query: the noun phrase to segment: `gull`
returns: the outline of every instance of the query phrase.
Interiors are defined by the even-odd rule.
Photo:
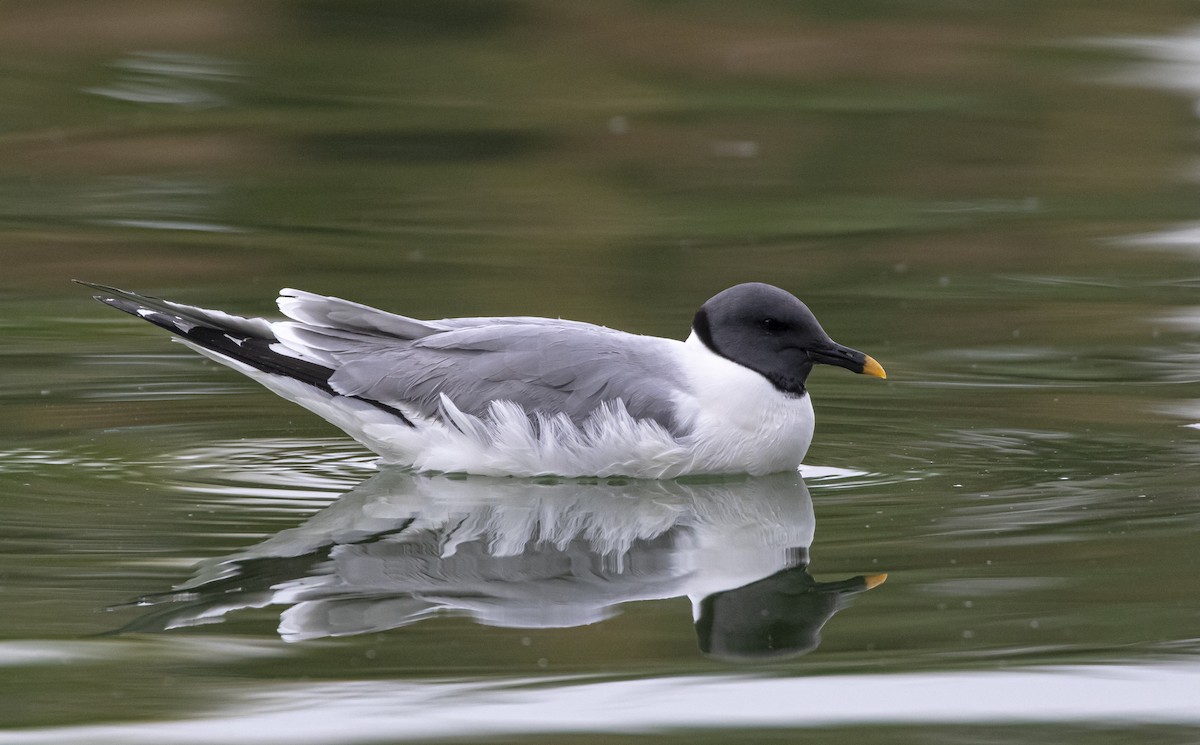
[[[292,289],[281,290],[277,304],[287,320],[242,317],[83,282],[99,292],[97,300],[172,332],[186,345],[328,420],[380,456],[383,463],[404,465],[415,470],[517,476],[622,476],[657,479],[696,474],[764,474],[798,469],[812,441],[815,416],[806,383],[814,364],[828,364],[882,379],[887,374],[872,357],[832,341],[806,305],[784,289],[762,283],[739,284],[714,295],[698,309],[686,341],[629,333],[583,322],[526,316],[418,320],[338,298]]]

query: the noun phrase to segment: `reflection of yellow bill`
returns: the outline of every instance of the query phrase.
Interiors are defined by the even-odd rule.
[[[867,590],[871,589],[885,582],[888,576],[885,572],[878,574],[863,577]],[[871,362],[875,362],[869,358],[868,358]],[[881,367],[879,372],[882,373]],[[880,377],[884,377],[881,374]]]

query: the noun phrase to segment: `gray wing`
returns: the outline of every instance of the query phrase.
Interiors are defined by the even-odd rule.
[[[653,420],[674,431],[678,428],[672,399],[686,383],[669,350],[672,341],[630,334],[584,323],[540,318],[461,318],[422,322],[334,299],[287,291],[289,300],[280,307],[298,322],[273,324],[277,336],[291,351],[334,369],[328,385],[343,395],[356,396],[433,417],[439,415],[443,393],[462,411],[477,416],[486,414],[492,400],[513,401],[531,414],[563,413],[579,424],[604,403],[619,399],[634,418]]]
[[[334,297],[323,296],[300,290],[288,288],[281,290],[277,303],[283,313],[304,326],[364,334],[392,337],[399,339],[416,339],[451,328],[436,321],[423,321],[380,310],[373,307]]]

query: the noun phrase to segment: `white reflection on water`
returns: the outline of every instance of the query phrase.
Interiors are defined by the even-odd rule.
[[[1113,83],[1169,89],[1200,97],[1200,27],[1190,27],[1170,36],[1148,37],[1113,37],[1093,39],[1087,42],[1092,45],[1125,51],[1140,57],[1145,61],[1130,66],[1110,79]]]
[[[1193,662],[1033,668],[1017,671],[842,675],[805,678],[768,678],[745,676],[674,676],[640,680],[522,679],[497,682],[451,681],[401,683],[377,681],[287,685],[223,691],[234,703],[217,711],[183,720],[0,732],[0,744],[131,743],[179,744],[227,742],[284,743],[291,745],[415,740],[431,738],[596,733],[662,732],[674,729],[801,728],[898,724],[1084,724],[1102,726],[1146,724],[1198,725],[1200,716],[1195,694],[1200,688],[1200,666]]]
[[[205,109],[227,105],[227,99],[214,90],[214,85],[227,83],[241,78],[239,67],[231,61],[206,55],[172,52],[136,52],[111,64],[110,67],[118,72],[117,79],[109,85],[85,88],[85,92],[104,97],[136,104],[167,105],[191,109]]]
[[[1152,248],[1173,250],[1183,253],[1189,253],[1200,252],[1200,223],[1187,222],[1171,228],[1126,236],[1117,239],[1116,244],[1138,248]]]
[[[797,474],[681,482],[619,479],[547,480],[444,477],[388,468],[353,489],[303,523],[233,555],[202,564],[192,580],[170,592],[139,599],[138,605],[155,608],[126,626],[125,631],[157,631],[217,622],[236,610],[284,605],[278,632],[288,642],[376,632],[416,623],[441,613],[465,615],[484,625],[514,628],[560,628],[592,624],[613,616],[621,603],[689,596],[702,651],[726,659],[775,658],[803,654],[818,646],[822,626],[854,596],[882,582],[882,575],[819,583],[806,572],[816,522],[807,487]]]
[[[135,642],[116,639],[63,641],[30,639],[14,641],[0,641],[0,668],[25,668],[37,666],[83,665],[105,661],[120,660],[127,664],[151,660],[160,662],[165,660],[213,663],[221,660],[244,661],[248,659],[282,657],[289,651],[269,642],[225,637],[189,637],[159,641],[142,639]]]
[[[210,179],[186,178],[168,178],[157,176],[121,176],[98,180],[78,198],[80,216],[97,224],[148,229],[219,233],[239,233],[242,229],[209,218],[221,211],[226,199],[224,185]]]
[[[242,231],[234,227],[215,223],[179,221],[180,220],[151,220],[113,219],[102,222],[116,226],[146,229],[217,233],[234,233]]]
[[[1191,307],[1178,308],[1167,314],[1159,316],[1157,320],[1166,325],[1192,332],[1200,331],[1200,306],[1189,306]],[[1200,245],[1200,228],[1197,232],[1197,244]]]
[[[1200,27],[1189,27],[1169,36],[1153,37],[1114,37],[1090,40],[1093,45],[1125,51],[1143,60],[1127,66],[1123,71],[1110,79],[1111,83],[1163,89],[1191,98],[1195,115],[1200,118]],[[1167,229],[1122,237],[1117,240],[1118,244],[1136,247],[1158,248],[1190,253],[1200,252],[1200,223],[1192,221],[1178,224]],[[1192,181],[1200,180],[1200,167],[1193,162],[1185,178]]]

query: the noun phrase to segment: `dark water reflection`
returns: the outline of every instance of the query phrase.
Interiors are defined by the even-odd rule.
[[[278,632],[287,642],[385,631],[451,612],[489,626],[532,629],[582,626],[606,620],[627,602],[688,597],[701,650],[722,659],[768,659],[805,654],[818,646],[821,627],[855,595],[883,582],[885,575],[860,576],[836,582],[818,582],[807,572],[816,519],[808,489],[798,474],[700,481],[573,480],[541,481],[424,475],[395,469],[384,471],[353,488],[299,526],[282,531],[253,546],[200,565],[192,579],[170,592],[145,596],[136,603],[156,609],[123,627],[125,632],[155,631],[217,622],[238,609],[284,606]]]

